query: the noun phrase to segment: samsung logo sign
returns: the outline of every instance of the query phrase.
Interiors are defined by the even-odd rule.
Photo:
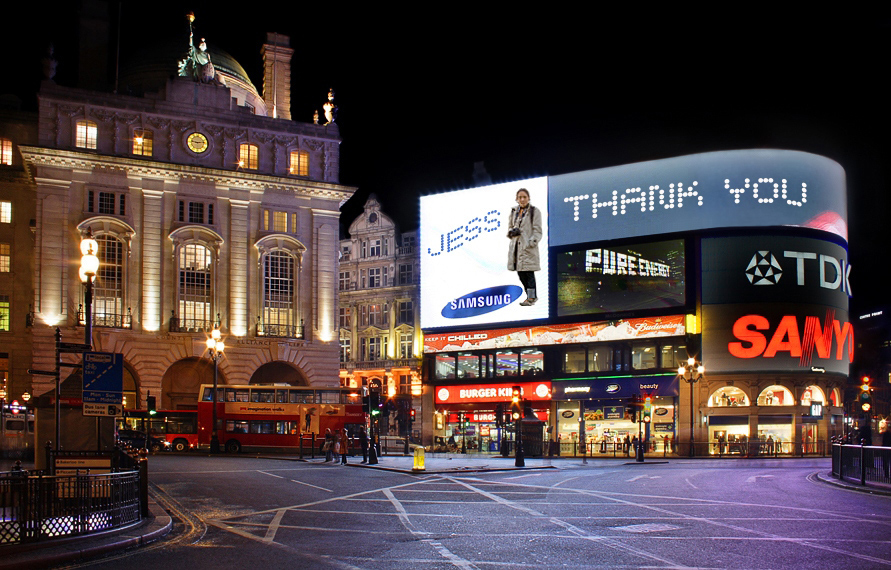
[[[447,304],[441,311],[442,317],[453,319],[470,317],[487,313],[506,307],[519,298],[523,291],[520,286],[512,285],[503,285],[479,290],[454,299]]]

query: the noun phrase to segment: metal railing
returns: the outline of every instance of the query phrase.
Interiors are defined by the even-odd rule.
[[[132,329],[132,314],[129,307],[126,314],[102,313],[101,314],[95,313],[92,316],[93,326],[107,328],[119,328]],[[77,313],[77,322],[79,326],[84,326],[86,320],[83,305],[79,305]]]
[[[304,337],[304,325],[266,324],[258,323],[256,327],[256,332],[257,336],[276,337],[284,338],[301,339]]]
[[[748,457],[794,457],[815,456],[826,457],[830,451],[826,441],[804,441],[766,442],[762,441],[734,442],[695,441],[693,457]],[[579,441],[552,442],[555,455],[575,457],[583,454],[589,457],[608,456],[617,457],[634,455],[633,445],[629,445],[622,442],[604,442],[588,443],[583,451]],[[690,441],[683,441],[658,439],[644,442],[644,451],[647,455],[690,457]]]
[[[7,544],[35,542],[56,538],[88,534],[127,526],[139,522],[146,507],[142,490],[145,468],[123,472],[92,474],[85,471],[72,475],[45,476],[42,472],[32,475],[24,471],[0,472],[0,545]]]
[[[174,317],[169,318],[169,332],[185,332],[183,333],[209,332],[213,330],[214,326],[214,321],[210,320],[188,319]]]
[[[891,448],[885,447],[839,444],[832,444],[832,475],[840,479],[858,482],[862,485],[869,483],[875,483],[887,485],[891,485]]]

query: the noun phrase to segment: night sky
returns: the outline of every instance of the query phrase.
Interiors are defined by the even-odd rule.
[[[891,20],[873,17],[856,20],[783,17],[774,12],[720,17],[700,14],[626,12],[595,10],[575,13],[571,5],[539,5],[535,11],[486,9],[474,4],[407,4],[400,11],[377,2],[357,10],[343,3],[245,3],[232,10],[219,2],[123,2],[121,46],[122,57],[161,38],[188,38],[187,11],[196,12],[196,33],[232,54],[245,68],[259,90],[262,86],[260,48],[268,31],[289,34],[296,53],[292,65],[292,117],[308,122],[334,87],[342,139],[341,182],[360,189],[342,211],[348,225],[372,191],[404,230],[417,227],[417,195],[472,186],[473,162],[483,161],[494,183],[716,150],[748,148],[798,149],[830,157],[847,169],[853,314],[886,302],[884,249],[889,242],[890,118],[887,90]],[[44,9],[39,26],[22,24],[34,19],[5,18],[2,50],[23,55],[12,60],[0,84],[0,93],[15,91],[29,104],[25,86],[36,84],[43,45],[55,40],[60,84],[72,74],[74,8]],[[268,5],[281,6],[277,11],[259,11]],[[14,28],[28,34],[16,38]]]

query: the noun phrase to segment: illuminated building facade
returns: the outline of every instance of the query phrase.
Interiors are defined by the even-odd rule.
[[[259,93],[238,62],[219,48],[210,47],[217,81],[206,82],[176,75],[177,57],[189,46],[162,46],[147,52],[120,73],[123,94],[57,85],[49,76],[41,85],[33,135],[10,138],[14,172],[5,170],[1,201],[14,189],[13,226],[0,226],[0,237],[13,243],[12,265],[23,279],[7,289],[12,323],[8,332],[9,368],[16,391],[26,388],[38,396],[54,388],[48,376],[27,376],[27,368],[54,369],[54,331],[60,327],[64,341],[83,342],[84,294],[78,275],[80,237],[89,230],[99,243],[100,268],[94,289],[93,350],[123,353],[126,408],[143,408],[149,392],[163,409],[195,409],[200,384],[213,382],[213,365],[206,353],[205,340],[216,325],[223,331],[226,349],[220,364],[220,382],[237,384],[279,382],[295,385],[338,386],[337,279],[339,208],[355,190],[339,184],[339,127],[290,119],[290,38],[270,33],[261,52],[265,63],[264,93]]]
[[[382,212],[375,196],[371,195],[365,203],[364,212],[349,225],[349,238],[340,241],[338,326],[340,333],[341,382],[347,387],[380,386],[383,400],[391,402],[383,419],[386,424],[381,433],[399,435],[419,430],[423,419],[420,405],[421,385],[420,365],[421,357],[419,274],[419,255],[416,231],[400,233],[391,218]],[[415,426],[411,423],[410,409],[415,409]]]
[[[856,345],[847,312],[852,283],[847,251],[846,189],[843,168],[827,158],[793,151],[748,150],[710,153],[528,180],[422,197],[421,208],[422,324],[424,334],[426,402],[436,410],[428,441],[438,448],[452,438],[462,448],[496,451],[503,439],[512,440],[515,423],[501,421],[511,406],[511,386],[522,388],[523,438],[543,443],[525,452],[578,454],[584,441],[588,453],[623,453],[626,441],[640,436],[652,452],[690,454],[781,454],[822,453],[829,439],[844,432],[843,393]],[[505,262],[514,197],[520,188],[527,188],[543,224],[538,303],[523,307],[521,286]]]

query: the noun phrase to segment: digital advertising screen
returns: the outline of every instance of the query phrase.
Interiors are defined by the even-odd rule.
[[[421,292],[421,325],[423,329],[522,321],[547,318],[549,302],[548,265],[549,230],[547,177],[537,178],[420,197]],[[534,277],[536,303],[524,305],[527,293],[516,268]],[[512,208],[518,207],[517,194],[522,187],[527,190],[531,207],[521,216],[512,216]],[[520,233],[509,236],[512,223]]]
[[[549,177],[551,229],[551,245],[555,246],[715,228],[785,226],[813,228],[835,234],[847,240],[846,182],[844,169],[832,159],[799,151],[757,149],[712,152]]]
[[[619,246],[585,248],[556,254],[557,317],[660,308],[681,307],[685,305],[685,248],[683,240],[663,241]]]

